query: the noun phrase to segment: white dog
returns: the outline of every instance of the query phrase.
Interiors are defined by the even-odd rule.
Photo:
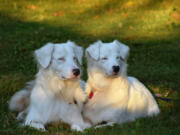
[[[80,76],[80,66],[82,62],[83,50],[82,48],[77,46],[74,42],[69,41],[66,43],[57,44],[49,43],[41,48],[35,51],[35,56],[38,63],[39,71],[36,76],[36,80],[33,82],[26,88],[16,93],[12,98],[9,106],[11,110],[23,111],[19,114],[20,118],[24,112],[27,112],[27,115],[25,119],[25,124],[33,127],[39,129],[45,130],[45,124],[47,123],[61,120],[66,123],[70,124],[71,128],[72,129],[80,131],[90,126],[90,124],[84,122],[81,114],[83,102],[87,99],[81,88],[79,76]]]
[[[86,86],[86,91],[89,95],[89,99],[83,110],[84,117],[88,120],[94,125],[95,125],[104,121],[108,123],[105,125],[111,125],[114,123],[122,123],[128,121],[132,121],[139,117],[141,117],[157,115],[160,111],[156,102],[152,95],[146,87],[134,77],[127,77],[126,72],[127,65],[126,63],[129,52],[129,47],[115,40],[114,42],[110,43],[103,43],[99,41],[93,44],[86,49],[86,55],[88,63],[88,80]]]

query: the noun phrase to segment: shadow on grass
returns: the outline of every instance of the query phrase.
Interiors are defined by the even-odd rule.
[[[179,62],[175,60],[178,55],[180,47],[178,47],[179,43],[179,39],[175,40],[168,39],[166,40],[149,40],[147,41],[142,39],[142,41],[126,40],[122,40],[120,36],[112,35],[102,35],[96,36],[81,34],[74,30],[72,26],[64,26],[54,27],[43,23],[29,22],[24,22],[15,18],[10,17],[1,11],[0,16],[0,54],[1,58],[3,58],[0,62],[0,75],[4,75],[16,73],[32,74],[36,74],[36,65],[33,61],[33,51],[48,42],[55,42],[53,43],[62,42],[66,42],[67,40],[71,40],[82,46],[86,48],[89,44],[99,39],[108,42],[117,39],[122,41],[126,43],[130,46],[131,50],[129,61],[130,66],[129,73],[136,76],[140,76],[140,79],[146,82],[150,81],[153,83],[158,83],[160,79],[164,77],[167,81],[172,80],[168,78],[170,77],[176,79],[178,82],[178,77],[172,77],[176,74],[179,74],[177,67],[180,67]],[[111,5],[109,0],[102,8],[103,9],[113,5],[118,5],[117,1]],[[86,71],[84,71],[83,79],[87,79]],[[84,69],[86,69],[86,62],[84,59]]]

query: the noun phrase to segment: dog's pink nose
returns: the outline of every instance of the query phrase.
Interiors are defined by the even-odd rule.
[[[120,69],[120,67],[118,66],[113,66],[112,69],[113,67],[113,72],[116,73],[118,73]]]
[[[78,69],[74,69],[72,70],[73,74],[73,75],[78,76],[80,74],[80,70]]]

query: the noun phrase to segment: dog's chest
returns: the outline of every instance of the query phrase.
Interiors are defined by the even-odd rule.
[[[74,95],[77,88],[77,84],[75,83],[66,83],[65,88],[64,86],[63,90],[60,91],[58,95],[58,98],[63,100],[68,103],[71,104],[74,102]]]
[[[107,97],[107,95],[105,94],[108,94],[102,91],[98,91],[94,89],[92,89],[88,96],[88,101],[87,106],[92,106],[90,107],[95,106],[99,104],[104,104],[104,102]]]

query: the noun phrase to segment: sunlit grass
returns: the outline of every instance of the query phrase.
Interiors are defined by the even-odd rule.
[[[78,32],[83,35],[101,36],[105,36],[112,35],[118,38],[131,40],[132,39],[140,40],[141,38],[160,39],[164,39],[176,37],[179,33],[180,25],[180,12],[178,8],[180,5],[178,1],[171,1],[169,0],[165,1],[161,1],[137,0],[136,2],[131,0],[127,1],[113,1],[105,0],[103,1],[99,0],[95,0],[92,2],[89,0],[65,1],[51,1],[49,0],[45,2],[41,0],[35,1],[25,1],[25,0],[9,2],[4,0],[4,9],[0,9],[5,12],[10,16],[26,22],[38,22],[47,24],[58,27],[61,26],[71,27],[73,30]],[[11,6],[12,10],[8,11]]]

